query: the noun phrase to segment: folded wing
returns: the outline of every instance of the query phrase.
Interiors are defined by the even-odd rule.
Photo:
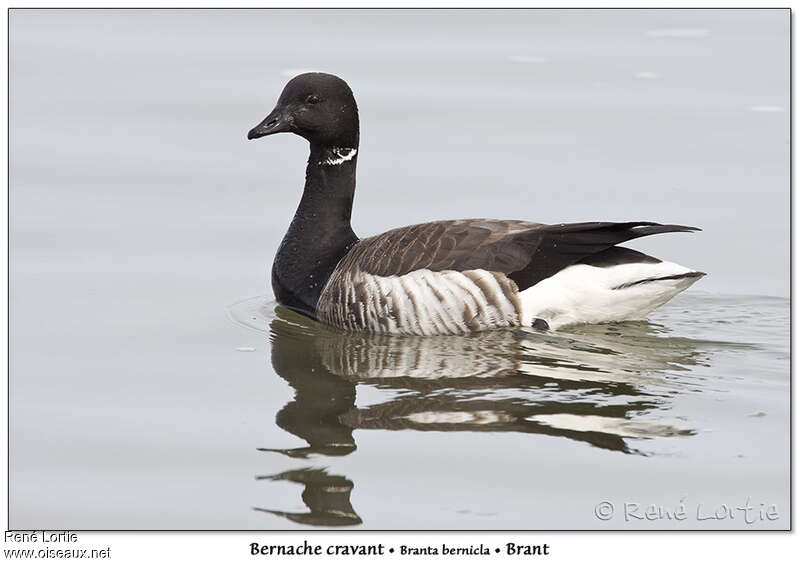
[[[432,271],[481,269],[505,274],[515,282],[521,291],[573,264],[592,261],[592,257],[628,240],[660,233],[697,231],[697,228],[678,225],[666,225],[650,222],[593,222],[549,225],[510,220],[469,219],[426,223],[396,229],[359,241],[342,261],[338,268],[355,269],[378,276],[404,275],[416,270],[427,269]]]

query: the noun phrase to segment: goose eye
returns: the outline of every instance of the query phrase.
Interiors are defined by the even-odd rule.
[[[311,104],[315,104],[319,102],[320,101],[318,96],[313,94],[310,94],[306,99],[306,103]]]

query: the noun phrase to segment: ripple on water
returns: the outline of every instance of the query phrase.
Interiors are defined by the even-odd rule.
[[[703,28],[668,28],[664,29],[659,29],[649,30],[645,33],[648,37],[659,38],[688,39],[692,39],[708,37],[710,34],[710,30]]]
[[[342,407],[335,424],[345,426],[347,435],[354,429],[398,429],[542,433],[585,442],[596,447],[639,454],[627,440],[687,437],[697,432],[691,421],[670,412],[676,396],[695,393],[725,394],[733,379],[711,379],[706,372],[716,354],[761,352],[772,345],[770,339],[743,339],[748,333],[741,328],[759,323],[779,328],[788,311],[785,300],[770,298],[736,298],[687,295],[653,316],[655,322],[633,322],[578,326],[554,333],[523,329],[493,331],[463,336],[420,337],[348,333],[326,326],[258,297],[238,302],[229,308],[233,321],[270,337],[272,362],[276,372],[298,391],[297,397],[314,397],[317,391],[328,398],[338,390]],[[356,387],[381,390],[377,400],[355,406]],[[330,450],[331,444],[315,439],[317,431],[294,430],[315,449]],[[719,331],[715,321],[727,321],[726,330]],[[352,445],[352,437],[338,443]],[[708,339],[709,334],[727,339]],[[305,409],[314,409],[313,400]]]

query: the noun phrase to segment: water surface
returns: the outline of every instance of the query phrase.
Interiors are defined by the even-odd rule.
[[[787,10],[688,10],[306,11],[13,10],[10,15],[10,527],[55,529],[496,528],[784,528],[788,525],[789,19]],[[335,72],[350,82],[359,103],[362,131],[353,229],[361,236],[428,220],[482,216],[537,221],[646,220],[695,225],[703,232],[643,238],[630,246],[710,274],[645,322],[579,327],[557,332],[503,331],[460,338],[404,339],[341,334],[273,307],[268,269],[300,196],[308,146],[289,134],[248,143],[245,133],[270,111],[288,77],[307,68]],[[656,521],[596,517],[599,502],[677,505],[684,497],[687,507],[776,503],[780,519],[744,525],[741,520]]]
[[[292,446],[263,445],[264,465],[282,470],[256,477],[270,482],[269,491],[290,484],[303,485],[302,506],[259,506],[256,510],[299,524],[331,527],[363,524],[376,528],[428,528],[452,528],[453,520],[465,528],[549,528],[656,527],[720,528],[779,527],[789,518],[757,519],[758,510],[776,503],[785,493],[786,438],[781,429],[788,415],[787,340],[782,333],[789,309],[784,299],[716,295],[680,295],[649,321],[579,326],[560,331],[502,330],[460,337],[413,337],[346,333],[317,323],[258,297],[231,306],[232,320],[262,334],[272,370],[291,387],[294,396],[276,414],[275,425],[296,438]],[[363,476],[369,491],[376,481],[389,489],[374,495],[390,501],[391,508],[359,510],[361,482],[347,471]],[[638,519],[650,505],[673,511],[683,502],[688,520]],[[609,501],[620,511],[616,518],[598,519],[593,505]],[[715,518],[720,506],[747,507],[749,497],[754,512],[734,511],[734,517]],[[392,485],[368,470],[397,478]],[[458,483],[466,488],[442,487],[441,481]],[[286,435],[277,435],[274,444],[285,444]],[[554,488],[560,492],[560,501],[551,498]],[[758,329],[758,339],[744,328]],[[764,472],[778,482],[764,481]],[[387,458],[398,466],[388,470]]]

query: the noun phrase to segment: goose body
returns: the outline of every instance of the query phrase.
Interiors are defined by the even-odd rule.
[[[274,110],[247,135],[251,139],[279,132],[293,132],[309,140],[311,148],[303,197],[275,258],[271,283],[279,303],[321,321],[351,331],[421,335],[460,334],[502,327],[527,326],[555,329],[571,324],[644,319],[648,314],[699,279],[705,274],[618,245],[634,238],[661,233],[696,231],[694,227],[649,222],[545,224],[514,220],[472,219],[440,221],[399,228],[360,240],[350,226],[358,151],[358,112],[353,95],[345,81],[325,73],[305,73],[288,82]]]

